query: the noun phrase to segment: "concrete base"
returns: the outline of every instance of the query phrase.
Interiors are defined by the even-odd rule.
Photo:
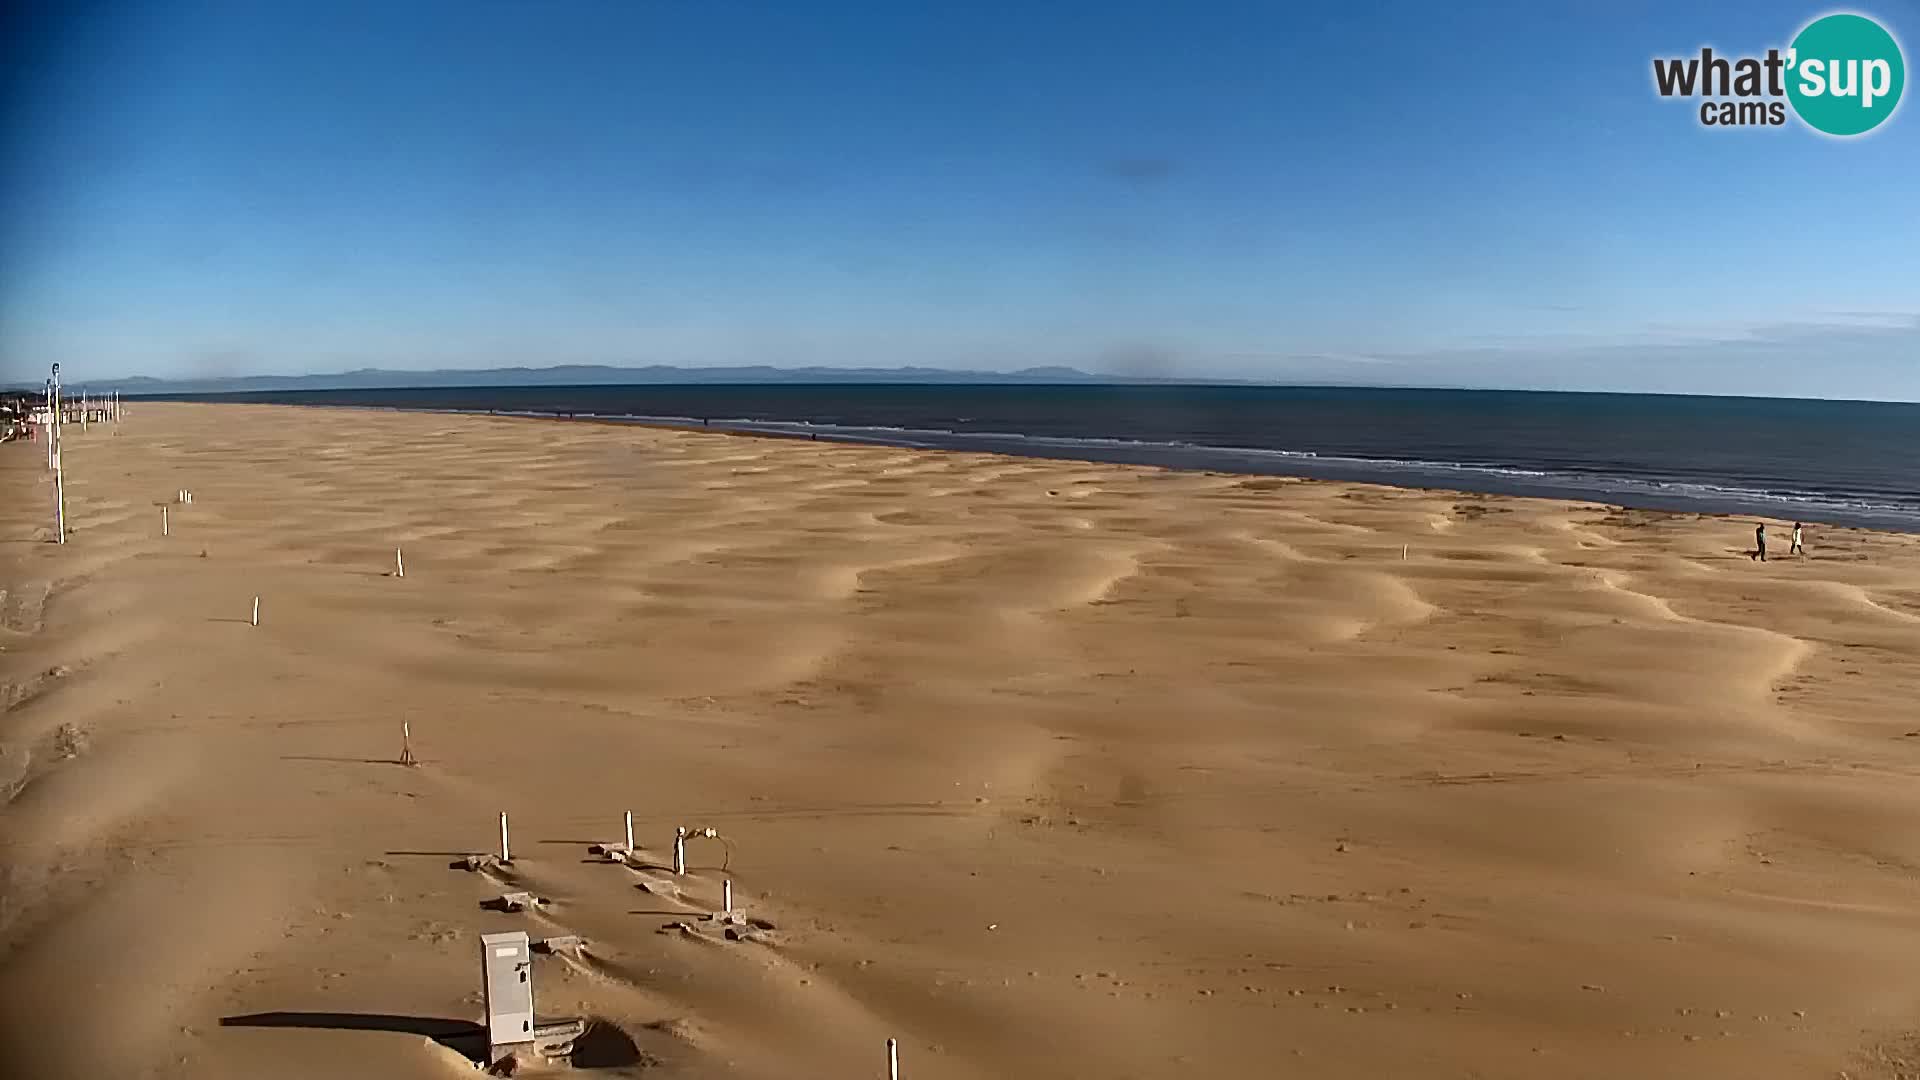
[[[550,1059],[567,1056],[572,1052],[574,1042],[586,1030],[586,1021],[581,1018],[537,1024],[535,1028],[532,1049],[536,1055]]]
[[[487,1073],[494,1075],[513,1075],[522,1066],[565,1058],[572,1054],[576,1040],[585,1032],[588,1023],[583,1019],[570,1019],[535,1024],[532,1041],[509,1044],[497,1044],[489,1047]]]
[[[558,935],[534,942],[531,946],[535,952],[550,955],[566,952],[578,953],[585,944],[585,939],[577,935]]]

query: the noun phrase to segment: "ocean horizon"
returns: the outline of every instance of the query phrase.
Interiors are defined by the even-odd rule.
[[[1072,384],[736,384],[732,383],[261,391],[143,396],[127,400],[189,400],[584,418],[938,450],[959,450],[1239,473],[1295,476],[1496,494],[1585,500],[1644,509],[1746,515],[1920,532],[1920,491],[1912,467],[1920,458],[1920,403],[1539,391]]]

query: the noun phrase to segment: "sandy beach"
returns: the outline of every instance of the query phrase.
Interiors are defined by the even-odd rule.
[[[585,1076],[882,1078],[892,1036],[907,1080],[1244,1077],[1898,1077],[1920,1069],[1920,536],[1809,528],[1809,558],[1786,558],[1787,522],[1770,524],[1772,562],[1750,560],[1753,521],[1535,500],[535,420],[248,406],[133,403],[125,423],[68,430],[69,544],[53,545],[42,447],[1,445],[0,646],[0,1059],[20,1078],[472,1076],[459,1045],[480,1018],[479,933],[580,934],[587,951],[535,961],[539,1013],[598,1021],[571,1066]],[[687,877],[595,858],[630,810],[646,860],[665,866],[678,824],[719,831],[690,845]],[[711,921],[725,879],[762,929],[733,942]],[[512,866],[472,873],[449,863],[497,847],[500,812],[512,816]],[[488,899],[522,888],[553,901],[535,913],[489,912]],[[397,764],[405,722],[419,766]]]

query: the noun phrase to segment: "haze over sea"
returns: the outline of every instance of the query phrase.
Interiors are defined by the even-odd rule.
[[[797,435],[889,445],[1326,478],[1480,492],[1584,499],[1643,508],[1762,516],[1920,532],[1920,488],[1913,467],[1920,458],[1920,404],[1756,398],[1486,391],[1216,386],[910,385],[652,385],[640,386],[454,388],[272,392],[185,396],[191,399],[591,417],[639,422],[700,423],[728,431]]]

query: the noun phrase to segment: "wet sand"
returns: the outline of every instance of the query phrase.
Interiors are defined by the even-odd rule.
[[[0,701],[0,1057],[23,1077],[471,1076],[459,1049],[479,1011],[477,935],[496,929],[585,936],[586,954],[536,960],[539,1012],[604,1021],[577,1061],[581,1075],[764,1078],[882,1076],[891,1035],[908,1079],[1233,1076],[1892,1077],[1919,1069],[1920,983],[1910,952],[1920,914],[1920,536],[1810,528],[1811,556],[1750,561],[1751,521],[1549,501],[531,420],[265,407],[134,403],[124,424],[68,432],[69,545],[51,545],[41,448],[0,445]],[[631,809],[646,861],[667,863],[675,825],[713,826],[727,841],[695,840],[687,878],[595,859]],[[734,942],[708,921],[724,880],[770,931]],[[449,862],[495,848],[500,811],[512,815],[512,867],[469,874]],[[539,914],[483,911],[506,888],[552,898]],[[397,765],[404,721],[421,764]]]

